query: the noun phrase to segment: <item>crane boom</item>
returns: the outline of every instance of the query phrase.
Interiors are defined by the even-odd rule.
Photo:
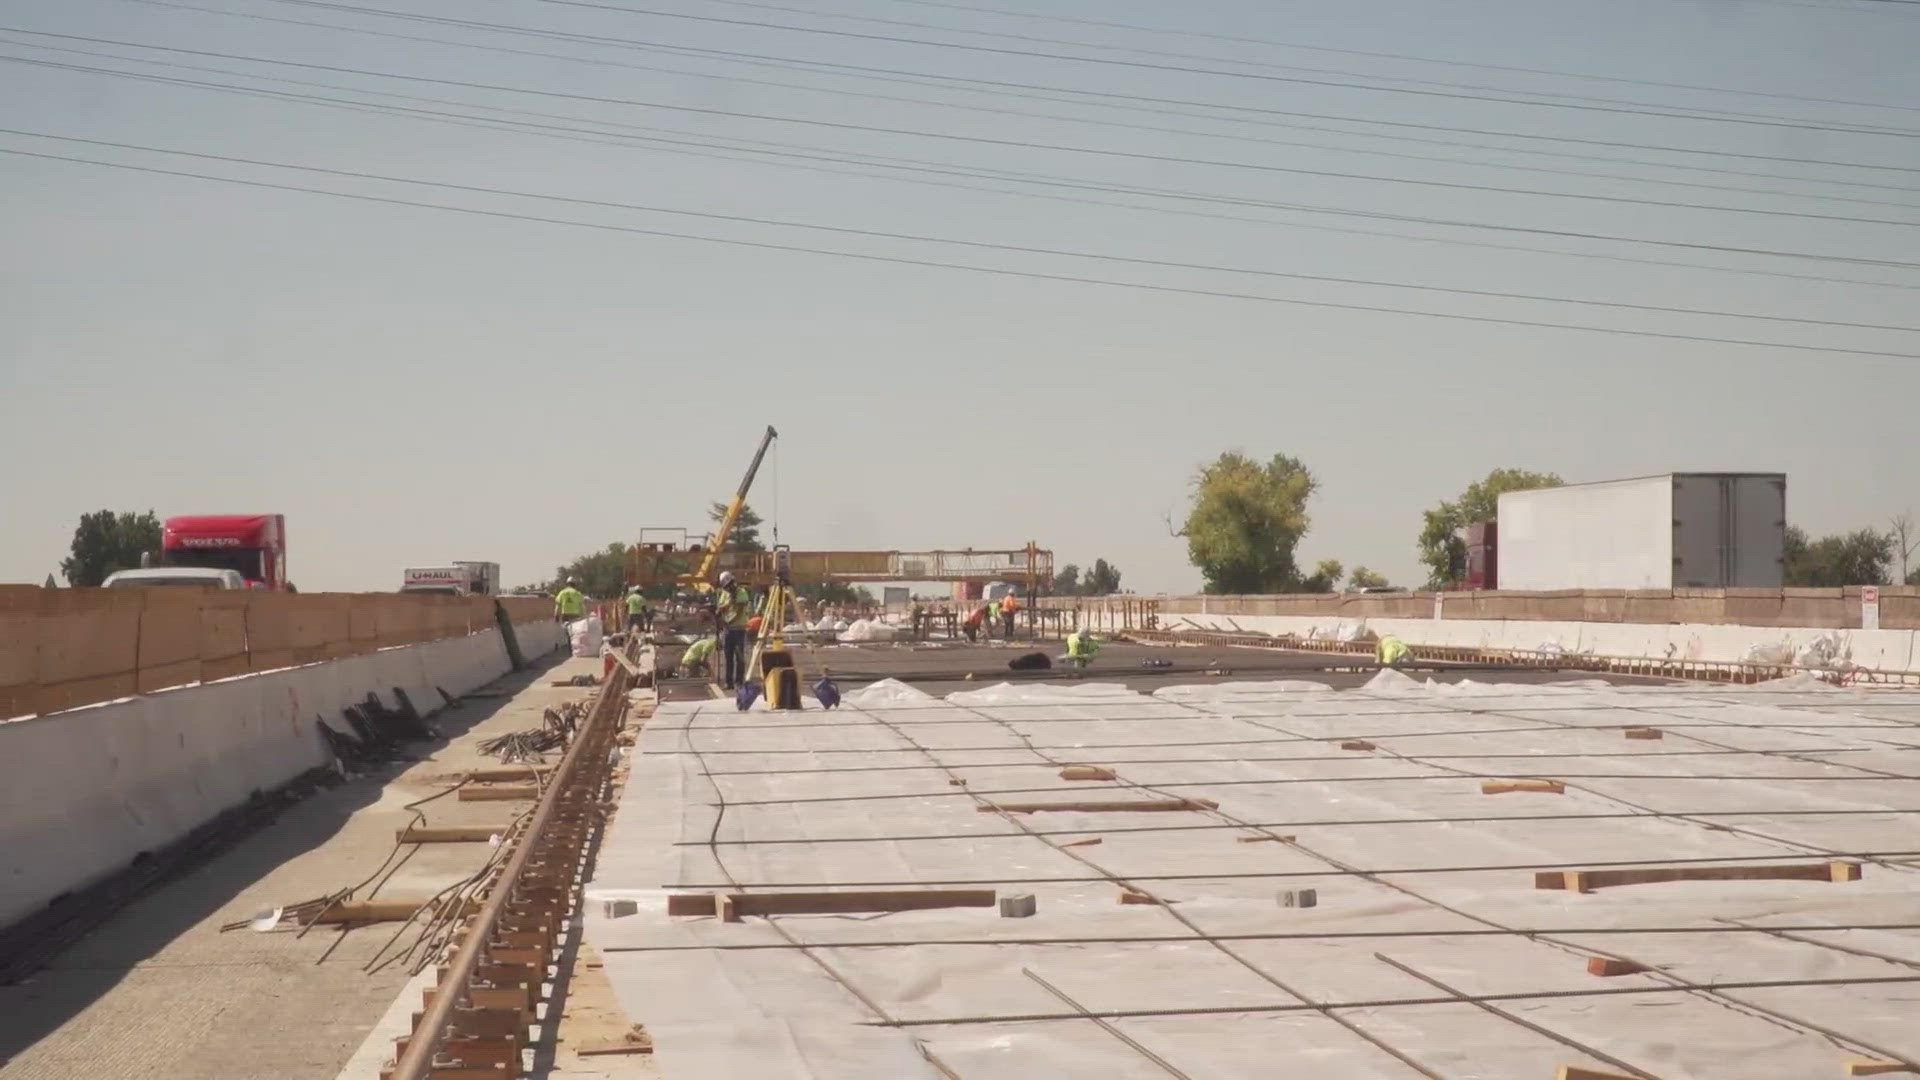
[[[711,575],[720,552],[724,549],[744,507],[747,495],[765,455],[778,433],[773,426],[769,425],[736,492],[703,555],[699,566],[691,576],[691,582],[695,588],[704,591],[711,588]]]

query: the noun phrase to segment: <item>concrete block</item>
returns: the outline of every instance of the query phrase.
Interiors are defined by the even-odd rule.
[[[638,904],[634,899],[608,899],[603,902],[603,914],[606,918],[615,919],[638,914]]]
[[[1311,908],[1317,906],[1317,890],[1312,888],[1281,890],[1277,896],[1279,906],[1287,908]]]
[[[998,896],[998,910],[1001,917],[1010,918],[1022,918],[1034,916],[1037,911],[1037,901],[1034,895],[1029,893],[1020,893]]]

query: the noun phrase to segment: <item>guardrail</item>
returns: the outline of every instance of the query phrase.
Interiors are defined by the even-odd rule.
[[[377,594],[314,593],[304,594],[176,588],[104,589],[49,589],[28,585],[0,586],[0,719],[51,712],[172,687],[375,651],[381,648],[467,635],[497,628],[495,598]],[[499,597],[515,624],[551,618],[551,601],[543,598]]]

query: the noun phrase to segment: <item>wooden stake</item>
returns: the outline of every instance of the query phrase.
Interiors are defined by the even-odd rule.
[[[1517,792],[1527,792],[1561,794],[1565,791],[1563,782],[1552,780],[1531,780],[1497,781],[1490,780],[1482,782],[1481,793],[1489,795]]]
[[[1631,960],[1602,957],[1592,957],[1588,959],[1586,967],[1589,974],[1598,977],[1612,977],[1645,972],[1649,970],[1647,966]]]
[[[1348,740],[1340,743],[1340,748],[1344,750],[1355,751],[1370,751],[1376,749],[1375,744],[1365,740]]]
[[[1572,1065],[1561,1065],[1556,1073],[1556,1080],[1638,1080],[1638,1078],[1623,1074],[1600,1071]]]
[[[1899,1074],[1920,1074],[1920,1068],[1905,1063],[1862,1060],[1850,1061],[1847,1067],[1847,1076],[1865,1076]]]
[[[1658,740],[1663,738],[1664,733],[1658,729],[1641,727],[1625,729],[1624,734],[1625,738],[1635,740]]]
[[[397,831],[397,842],[402,843],[446,843],[485,842],[504,831],[508,826],[464,826],[431,828],[417,825],[410,825]]]

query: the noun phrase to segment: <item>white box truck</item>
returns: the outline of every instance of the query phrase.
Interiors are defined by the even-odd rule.
[[[459,561],[445,565],[404,568],[401,592],[449,595],[499,595],[500,565],[492,562]]]
[[[1675,473],[1666,475],[1507,493],[1498,498],[1498,588],[1508,590],[1724,588],[1779,588],[1783,580],[1786,476],[1775,473]]]

